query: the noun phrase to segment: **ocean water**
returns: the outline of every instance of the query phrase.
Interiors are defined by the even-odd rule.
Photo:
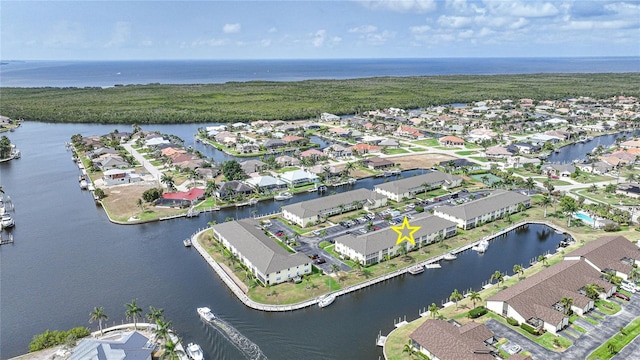
[[[255,81],[297,81],[313,79],[342,79],[387,76],[468,75],[555,73],[607,73],[640,72],[640,57],[595,57],[591,58],[446,58],[424,59],[331,59],[309,60],[193,60],[171,61],[3,61],[0,67],[0,87],[106,87],[118,84],[201,84]]]

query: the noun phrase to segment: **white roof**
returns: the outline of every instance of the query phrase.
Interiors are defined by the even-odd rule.
[[[292,170],[294,171],[289,171],[284,173],[280,176],[281,178],[289,181],[290,182],[298,180],[307,179],[317,179],[316,175],[306,171],[302,170]]]

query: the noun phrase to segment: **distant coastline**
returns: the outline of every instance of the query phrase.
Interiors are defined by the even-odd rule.
[[[110,87],[119,84],[125,85],[142,84],[220,84],[230,82],[269,81],[299,81],[317,79],[331,79],[335,80],[360,78],[447,75],[482,75],[556,73],[617,73],[640,72],[640,57],[559,57],[555,58],[472,58],[392,59],[311,59],[289,60],[193,60],[109,61],[43,61],[2,60],[0,71],[0,87]]]

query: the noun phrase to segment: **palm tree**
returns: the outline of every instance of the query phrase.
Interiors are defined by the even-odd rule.
[[[412,345],[411,346],[411,341],[410,338],[406,344],[405,344],[402,352],[404,353],[408,353],[410,358],[412,358],[415,352],[415,351]]]
[[[564,307],[564,314],[567,315],[569,314],[571,306],[573,305],[573,299],[569,297],[563,297],[560,301],[560,305],[561,303]]]
[[[550,197],[548,196],[543,196],[541,201],[540,202],[544,209],[544,217],[547,217],[547,206],[552,202]]]
[[[480,293],[472,290],[472,291],[469,292],[467,296],[472,302],[474,309],[476,306],[476,302],[482,301],[482,297],[481,297]]]
[[[600,294],[603,289],[599,285],[591,283],[592,284],[589,284],[585,285],[584,290],[586,294],[587,297],[594,300],[598,299],[598,298]]]
[[[537,259],[538,262],[542,262],[545,267],[547,264],[547,258],[543,255],[539,255]]]
[[[513,267],[513,272],[517,274],[518,274],[518,278],[519,280],[522,273],[523,275],[524,269],[521,265],[517,264],[516,263]]]
[[[156,328],[152,330],[156,337],[156,340],[159,340],[159,342],[165,341],[165,342],[170,340],[170,332],[171,324],[173,324],[169,321],[165,321],[160,319],[156,321]]]
[[[530,177],[526,179],[525,184],[525,189],[526,187],[528,191],[528,195],[530,195],[531,189],[532,191],[535,187],[535,181]]]
[[[164,314],[163,316],[164,309],[158,308],[156,308],[152,306],[149,307],[149,312],[146,316],[148,320],[152,323],[155,323],[161,320],[164,320]]]
[[[166,188],[171,191],[175,189],[175,184],[174,180],[172,176],[167,174],[163,174],[160,180],[161,183],[165,184]]]
[[[355,168],[355,164],[352,162],[347,162],[345,166],[344,172],[346,176],[350,176],[349,175]]]
[[[108,320],[108,316],[104,313],[104,307],[94,307],[93,311],[90,312],[90,317],[89,322],[90,324],[94,322],[94,321],[98,321],[99,325],[100,333],[102,336],[102,322]]]
[[[179,358],[176,351],[176,345],[178,345],[171,340],[169,340],[165,342],[165,343],[162,347],[162,348],[164,352],[162,356],[162,359],[167,359],[174,360],[179,359]],[[179,339],[178,342],[180,341]]]
[[[428,307],[428,311],[430,312],[431,317],[435,319],[437,316],[439,312],[439,307],[434,303],[433,303]]]
[[[127,309],[125,313],[127,319],[131,318],[134,323],[134,327],[137,331],[137,322],[138,316],[140,316],[141,315],[143,310],[137,305],[137,299],[133,299],[131,303],[125,304],[125,306]]]
[[[504,281],[504,274],[498,270],[496,270],[491,276],[490,281],[496,280],[498,283],[499,284]]]
[[[339,267],[336,263],[332,263],[330,267],[330,271],[335,274],[337,274],[340,268]]]
[[[454,289],[454,290],[450,296],[450,300],[454,301],[456,306],[456,310],[458,310],[458,301],[462,300],[465,297],[456,289]]]
[[[213,197],[214,203],[214,207],[216,203],[216,192],[219,188],[218,184],[214,181],[207,181],[206,188],[205,192],[208,196]]]

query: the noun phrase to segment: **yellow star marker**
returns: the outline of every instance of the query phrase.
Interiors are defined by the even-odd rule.
[[[412,226],[410,225],[407,217],[404,217],[402,225],[393,226],[391,227],[394,231],[398,233],[398,239],[396,245],[401,243],[406,240],[415,246],[415,240],[413,234],[418,231],[422,227],[418,226]]]

